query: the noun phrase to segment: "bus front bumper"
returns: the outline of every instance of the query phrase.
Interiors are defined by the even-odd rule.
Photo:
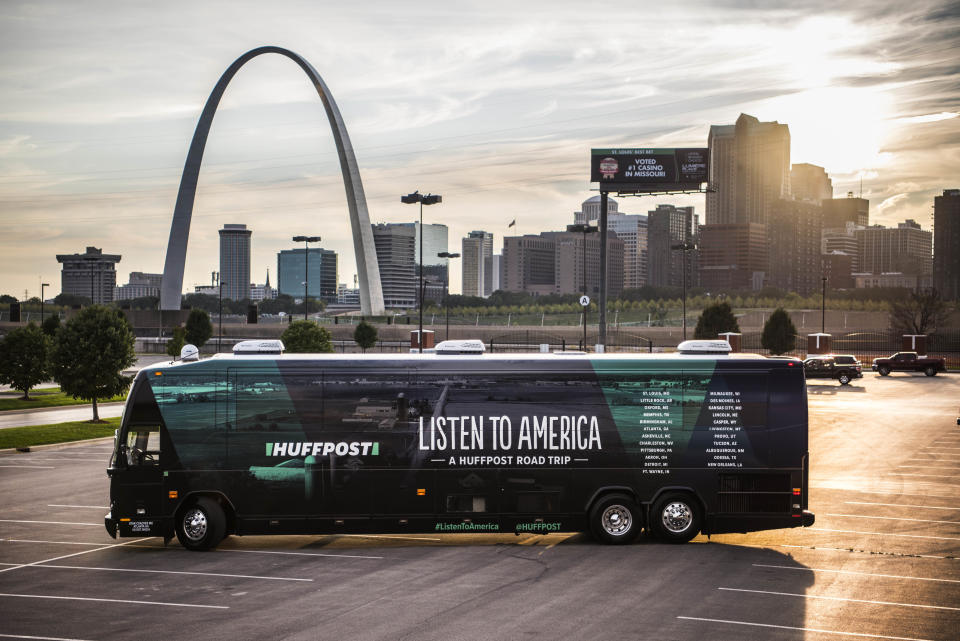
[[[105,515],[104,520],[104,524],[107,531],[110,536],[115,539],[117,531],[118,525],[116,520],[112,516],[112,512]]]

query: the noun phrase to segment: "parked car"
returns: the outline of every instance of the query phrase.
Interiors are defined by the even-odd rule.
[[[922,372],[927,376],[931,377],[946,370],[945,359],[936,357],[920,356],[915,352],[898,352],[890,357],[873,359],[872,370],[877,372],[882,376],[886,376],[894,371]]]
[[[834,355],[830,354],[810,357],[804,361],[804,370],[807,378],[832,378],[837,380],[843,385],[849,384],[853,379],[862,378],[862,366],[855,356],[849,355]]]

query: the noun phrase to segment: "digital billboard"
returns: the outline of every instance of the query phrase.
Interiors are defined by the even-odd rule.
[[[612,191],[679,191],[700,189],[701,184],[708,181],[708,148],[616,148],[616,149],[591,149],[591,182],[600,182],[601,190]]]

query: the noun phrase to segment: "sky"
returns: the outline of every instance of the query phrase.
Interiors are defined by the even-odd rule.
[[[411,222],[419,212],[399,197],[415,190],[443,195],[443,203],[424,209],[424,222],[449,225],[450,251],[460,252],[460,239],[473,229],[493,232],[498,254],[504,235],[562,229],[590,196],[589,155],[592,147],[705,147],[710,124],[733,124],[741,112],[790,126],[792,162],[821,165],[833,180],[835,198],[851,191],[870,200],[870,222],[891,226],[910,218],[931,230],[933,197],[960,184],[960,6],[956,2],[880,0],[862,3],[826,1],[622,2],[380,1],[147,1],[4,0],[0,5],[0,294],[37,296],[44,281],[48,300],[61,291],[57,254],[82,253],[88,245],[119,255],[118,285],[133,271],[161,273],[183,163],[203,104],[219,77],[235,58],[260,45],[282,46],[303,55],[323,77],[342,113],[360,166],[371,222]],[[276,254],[296,235],[322,235],[320,246],[339,252],[339,282],[352,283],[356,268],[345,195],[333,138],[319,98],[301,70],[285,56],[264,55],[248,63],[231,82],[214,120],[203,160],[188,247],[184,288],[208,283],[219,262],[218,230],[225,223],[245,223],[252,231],[252,281],[276,283]],[[620,212],[645,213],[660,204],[693,205],[703,221],[703,195],[618,198]],[[460,266],[451,267],[451,292],[460,292]]]

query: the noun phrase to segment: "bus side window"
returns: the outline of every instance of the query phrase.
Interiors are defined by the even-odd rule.
[[[126,462],[129,467],[144,467],[159,466],[160,458],[159,425],[150,425],[148,426],[130,426],[127,431],[126,450]]]

